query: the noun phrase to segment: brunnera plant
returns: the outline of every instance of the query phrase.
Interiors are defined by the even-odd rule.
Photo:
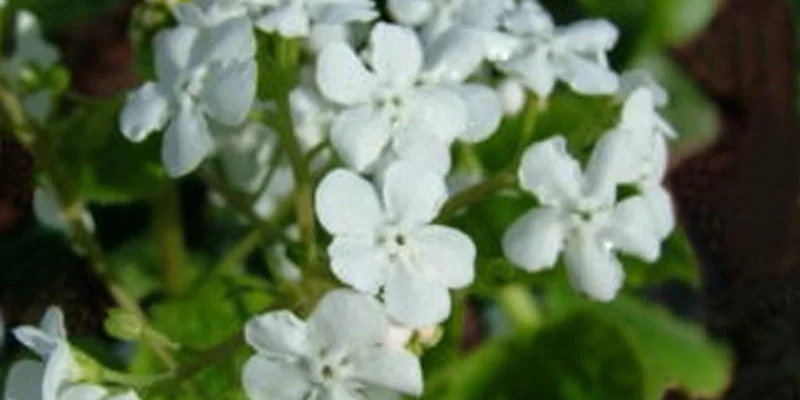
[[[626,273],[661,261],[666,268],[687,263],[669,195],[663,186],[670,142],[679,135],[661,114],[669,93],[645,71],[618,72],[607,59],[621,35],[609,20],[589,18],[559,25],[537,1],[470,0],[460,1],[392,0],[379,6],[370,0],[236,0],[152,1],[139,5],[132,23],[142,81],[121,98],[88,99],[69,91],[69,74],[56,47],[46,41],[36,15],[13,4],[0,6],[12,47],[3,57],[0,85],[1,128],[33,154],[37,169],[34,208],[38,223],[67,240],[107,288],[116,305],[105,317],[105,331],[114,340],[70,338],[59,305],[48,308],[39,324],[13,327],[13,338],[28,349],[10,364],[4,386],[6,399],[378,399],[399,397],[456,398],[654,399],[672,383],[700,393],[719,392],[727,380],[726,352],[706,339],[699,328],[679,320],[633,293],[645,280],[636,272],[626,288]],[[89,206],[151,202],[154,232],[108,248]],[[186,245],[178,182],[190,180],[203,184],[207,234],[220,242],[203,249]],[[470,324],[482,326],[471,350],[465,349]]]

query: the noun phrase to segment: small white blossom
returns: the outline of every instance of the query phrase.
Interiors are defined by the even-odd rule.
[[[558,80],[564,81],[575,91],[582,94],[611,94],[618,90],[619,78],[608,66],[606,53],[614,47],[618,38],[618,32],[615,26],[606,20],[587,20],[574,23],[564,27],[555,27],[552,19],[542,7],[534,1],[525,1],[519,5],[518,10],[509,14],[504,23],[507,30],[522,40],[522,44],[508,60],[497,65],[510,76],[519,80],[543,99],[547,98],[553,90]]]
[[[448,194],[443,179],[435,174],[408,163],[398,162],[388,168],[384,176],[380,196],[369,182],[352,172],[340,169],[329,173],[320,184],[316,193],[316,212],[323,227],[333,235],[333,242],[328,248],[333,273],[341,280],[362,292],[373,294],[382,293],[390,316],[398,322],[411,327],[428,326],[444,320],[449,316],[451,304],[448,289],[465,287],[473,281],[476,250],[470,238],[458,230],[432,223]]]
[[[421,26],[423,37],[427,41],[433,40],[452,28],[474,28],[492,31],[499,27],[500,17],[513,7],[513,0],[388,0],[389,10],[395,20],[403,24],[413,26]]]
[[[59,61],[60,57],[58,49],[43,38],[37,17],[27,10],[21,10],[16,14],[14,29],[14,51],[10,57],[0,63],[0,69],[11,87],[22,94],[22,104],[27,114],[37,122],[43,123],[51,113],[53,100],[53,95],[48,87],[40,88],[40,84],[34,85],[33,89],[29,88],[30,83],[38,80],[38,76],[51,68]]]
[[[567,153],[565,140],[560,136],[533,145],[525,152],[519,171],[519,178],[522,188],[536,196],[542,206],[525,214],[509,228],[503,239],[503,251],[509,259],[527,271],[537,271],[553,267],[562,251],[572,285],[578,290],[595,299],[610,302],[623,284],[624,272],[614,252],[621,251],[653,263],[660,255],[660,238],[656,233],[655,222],[643,196],[633,196],[616,203],[616,177],[612,172],[615,158],[620,156],[615,146],[597,146],[583,174],[577,161]]]
[[[633,91],[626,100],[623,107],[621,120],[616,128],[602,136],[597,147],[605,147],[619,155],[613,161],[609,173],[614,175],[614,179],[617,183],[634,185],[639,191],[651,210],[651,217],[654,221],[657,234],[661,238],[666,238],[675,226],[674,213],[670,197],[661,183],[666,173],[668,164],[668,147],[667,140],[676,136],[674,129],[656,112],[656,93],[648,87],[642,87]]]
[[[6,382],[5,399],[24,400],[32,399],[53,400],[59,399],[59,392],[65,387],[79,378],[81,374],[79,367],[72,356],[65,327],[63,314],[59,308],[53,306],[47,310],[38,327],[30,326],[22,326],[14,329],[13,333],[17,340],[37,354],[44,362],[29,360],[22,360],[13,365]]]
[[[7,4],[7,0],[0,0],[0,8],[4,8]]]
[[[251,400],[357,400],[374,397],[375,392],[384,395],[399,393],[418,396],[422,391],[422,374],[418,359],[408,351],[382,345],[390,323],[379,303],[371,297],[342,290],[327,293],[305,323],[288,311],[270,312],[249,321],[245,328],[245,339],[257,352],[244,366],[243,381],[246,393]]]
[[[337,114],[341,111],[341,107],[325,98],[320,92],[315,82],[315,72],[313,68],[302,68],[300,82],[291,92],[289,98],[293,124],[301,146],[306,150],[312,149],[327,139],[332,124]]]
[[[334,119],[330,133],[331,143],[348,166],[363,172],[387,157],[395,157],[416,162],[441,174],[447,173],[450,166],[449,146],[457,138],[472,141],[481,140],[490,134],[499,122],[499,102],[491,91],[478,85],[435,84],[421,82],[423,51],[417,35],[410,29],[380,22],[371,32],[369,48],[365,56],[369,70],[351,47],[340,43],[330,45],[320,54],[316,72],[319,89],[325,97],[345,107]]]
[[[208,29],[201,29],[186,25],[160,32],[155,39],[155,50],[157,82],[147,82],[129,96],[121,117],[122,133],[132,142],[142,142],[153,132],[166,127],[162,152],[162,158],[168,173],[174,177],[185,175],[195,169],[215,148],[206,117],[224,125],[235,126],[243,123],[254,102],[256,82],[256,66],[253,58],[255,50],[253,33],[240,18],[234,18]]]
[[[340,25],[353,22],[365,22],[375,19],[378,15],[374,8],[373,0],[239,0],[247,9],[251,19],[257,28],[266,32],[275,32],[285,37],[307,37],[317,24],[330,25]]]

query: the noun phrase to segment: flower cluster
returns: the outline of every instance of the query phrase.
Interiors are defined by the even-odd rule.
[[[653,263],[675,223],[670,199],[661,182],[667,169],[668,141],[676,133],[656,110],[667,102],[666,92],[651,79],[638,73],[617,74],[606,59],[618,39],[617,29],[607,20],[586,20],[559,27],[543,7],[532,0],[389,0],[384,21],[372,0],[194,0],[170,5],[176,25],[160,30],[153,39],[155,76],[130,93],[118,121],[124,137],[137,144],[162,131],[162,162],[169,177],[178,178],[202,169],[251,201],[248,210],[261,224],[279,213],[286,199],[296,199],[302,240],[316,251],[317,221],[327,234],[324,256],[308,250],[310,261],[298,275],[285,247],[273,248],[294,276],[286,281],[301,282],[321,265],[326,279],[348,286],[306,299],[316,306],[304,322],[290,310],[270,311],[247,322],[244,338],[256,352],[244,365],[241,383],[250,399],[373,399],[400,394],[418,396],[424,391],[419,359],[404,347],[412,331],[434,332],[451,315],[451,290],[465,289],[475,281],[479,249],[466,233],[447,225],[442,213],[452,195],[446,183],[454,174],[454,145],[469,147],[494,135],[506,114],[517,114],[526,103],[543,109],[560,83],[577,94],[604,97],[622,109],[613,126],[598,139],[585,167],[567,151],[568,141],[557,132],[509,157],[521,194],[535,196],[538,205],[509,226],[500,243],[507,260],[531,273],[554,267],[562,255],[573,288],[598,301],[614,300],[626,275],[616,254],[626,253]],[[50,309],[39,327],[18,327],[13,334],[44,361],[20,360],[9,374],[6,399],[137,399],[136,393],[103,385],[88,357],[69,346],[60,310]],[[20,81],[31,63],[45,69],[58,57],[56,51],[38,39],[37,25],[22,13],[17,22],[17,52],[3,72]],[[297,65],[291,65],[292,86],[276,94],[270,84],[282,55],[269,54],[287,50],[274,44],[298,44]],[[56,198],[44,188],[36,191],[36,212],[46,224],[66,230]]]

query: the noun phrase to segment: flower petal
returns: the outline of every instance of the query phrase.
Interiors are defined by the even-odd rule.
[[[162,30],[154,37],[155,61],[155,65],[156,73],[160,81],[174,83],[180,73],[186,70],[190,67],[190,60],[191,54],[200,33],[198,29],[185,25],[179,25],[178,27]]]
[[[331,270],[337,278],[361,292],[372,294],[377,294],[380,288],[386,283],[388,271],[391,266],[386,252],[375,244],[374,238],[370,236],[336,236],[328,248],[328,252],[331,262]]]
[[[5,389],[3,399],[10,400],[42,400],[42,382],[44,378],[45,365],[41,362],[26,359],[18,361],[12,365],[5,382]]]
[[[582,182],[582,177],[579,164],[566,150],[566,140],[561,136],[556,136],[530,146],[524,153],[518,174],[522,188],[536,195],[542,204],[549,205],[560,205],[574,201],[580,197]]]
[[[243,123],[253,104],[255,98],[256,82],[256,65],[254,59],[244,62],[230,64],[210,77],[202,93],[202,101],[209,115],[213,118],[225,125],[237,125]]]
[[[616,197],[616,186],[621,183],[633,183],[641,177],[643,165],[639,156],[641,149],[636,143],[636,138],[627,131],[621,130],[612,130],[602,135],[594,147],[586,168],[584,182],[584,191],[590,196],[599,200],[603,204],[612,204]]]
[[[124,108],[120,117],[120,123],[122,134],[130,141],[137,143],[144,141],[152,132],[162,129],[166,124],[169,118],[169,104],[167,98],[161,93],[156,84],[152,82],[147,82],[135,91],[129,94]]]
[[[387,5],[393,20],[408,26],[414,26],[419,25],[426,21],[431,15],[433,11],[433,7],[430,0],[388,0]]]
[[[464,28],[455,28],[445,31],[434,40],[426,45],[425,55],[427,64],[425,73],[425,77],[432,82],[462,82],[479,69],[486,57],[486,52],[483,44],[475,30]]]
[[[498,129],[502,116],[502,111],[500,101],[495,92],[485,86],[477,84],[465,84],[454,87],[454,88],[466,105],[467,113],[467,124],[466,128],[458,137],[470,143],[480,142],[486,139],[490,136]]]
[[[504,254],[512,262],[530,272],[537,272],[554,266],[564,246],[567,233],[570,227],[568,216],[557,210],[547,207],[542,207],[528,212],[510,226],[504,235],[502,243]]]
[[[610,239],[614,246],[622,251],[636,256],[647,262],[653,262],[660,257],[660,238],[656,233],[656,229],[652,221],[649,205],[642,196],[629,197],[617,205],[612,213],[611,226],[607,229]]]
[[[370,36],[370,55],[371,65],[376,73],[383,81],[391,83],[393,88],[404,88],[411,87],[421,71],[423,63],[423,53],[422,46],[415,32],[408,28],[397,25],[379,22],[373,29]]]
[[[297,364],[273,360],[257,355],[250,358],[243,367],[242,374],[243,385],[249,399],[254,400],[299,399],[305,399],[312,390],[312,386],[309,380],[308,372]]]
[[[183,100],[165,133],[162,151],[162,159],[168,174],[172,177],[179,177],[187,174],[194,170],[211,152],[213,148],[213,143],[205,119],[200,110],[188,101]]]
[[[648,206],[652,223],[658,238],[664,240],[674,229],[676,224],[672,202],[669,194],[661,185],[649,185],[641,189],[641,194]]]
[[[584,20],[573,23],[568,26],[559,29],[558,35],[560,40],[568,44],[570,48],[582,53],[604,52],[612,49],[618,40],[619,32],[615,25],[606,20],[600,19],[591,19],[589,20]]]
[[[242,62],[250,60],[255,56],[256,48],[256,41],[249,18],[239,17],[228,20],[205,31],[193,50],[192,58],[195,65],[210,62],[215,62],[224,64],[230,62]]]
[[[410,134],[407,131],[395,136],[392,145],[393,154],[403,161],[417,165],[439,176],[445,176],[450,171],[451,165],[451,161],[450,148],[449,144],[429,134]],[[382,161],[385,161],[386,156]]]
[[[54,338],[61,339],[67,339],[67,334],[63,312],[59,306],[49,306],[40,322],[41,331]]]
[[[315,208],[318,219],[324,228],[333,235],[340,235],[364,233],[370,234],[384,222],[383,211],[377,194],[370,183],[358,175],[350,171],[342,169],[337,169],[327,174],[318,186],[315,196]]]
[[[376,18],[378,14],[374,9],[372,3],[367,1],[361,2],[354,2],[341,2],[341,4],[330,4],[332,3],[313,5],[310,8],[310,13],[312,18],[316,24],[329,24],[338,25],[353,22],[366,22]]]
[[[250,319],[245,326],[244,334],[246,342],[258,352],[267,356],[291,359],[308,355],[311,350],[311,346],[308,340],[307,324],[288,311],[282,310],[267,313]]]
[[[443,178],[415,164],[399,161],[389,167],[385,174],[382,192],[387,214],[392,221],[401,223],[405,226],[416,226],[423,225],[433,220],[447,197],[447,189]]]
[[[475,270],[476,248],[469,236],[455,229],[443,226],[429,225],[413,233],[414,246],[419,249],[417,260],[421,269],[429,273],[436,281],[449,288],[462,288],[472,283],[475,277]]]
[[[432,135],[449,145],[455,138],[467,130],[468,114],[467,105],[456,92],[444,86],[428,86],[414,91],[408,100],[408,108],[403,112],[411,118],[406,129],[410,135]]]
[[[573,54],[562,54],[553,61],[558,75],[576,92],[582,94],[590,95],[611,94],[616,92],[619,87],[619,79],[616,73],[604,66]]]
[[[74,374],[75,364],[71,354],[69,343],[61,340],[47,360],[45,367],[44,378],[42,384],[42,400],[56,400],[61,398],[58,395],[59,391],[66,383],[71,381]]]
[[[347,105],[359,104],[368,101],[377,88],[377,80],[365,67],[353,50],[347,44],[338,42],[329,45],[321,52],[317,60],[316,79],[321,93],[330,100]]]
[[[324,296],[308,320],[309,329],[317,340],[330,347],[341,347],[353,349],[376,346],[382,342],[389,329],[389,321],[380,303],[371,296],[357,293],[346,290],[334,290]]]
[[[575,289],[594,299],[605,302],[613,300],[623,283],[624,273],[622,266],[616,258],[609,246],[600,241],[596,231],[591,227],[582,227],[574,232],[567,240],[565,251],[565,262],[567,266],[570,281]]]
[[[364,171],[378,160],[389,142],[391,130],[386,116],[369,106],[364,106],[342,111],[334,120],[331,126],[330,137],[332,145],[344,162],[352,168],[358,171]]]
[[[277,32],[282,36],[291,38],[308,36],[311,25],[310,17],[303,8],[302,4],[293,4],[277,8],[258,19],[255,23],[258,28],[266,32]]]
[[[91,384],[81,384],[68,387],[59,394],[58,400],[105,400],[108,393],[106,389],[100,386]]]
[[[369,348],[357,357],[353,362],[354,369],[353,373],[356,379],[367,384],[387,388],[412,396],[421,396],[423,387],[422,373],[419,360],[411,353],[403,349],[381,347]]]
[[[385,303],[390,317],[402,324],[414,328],[421,328],[442,322],[450,316],[451,300],[447,288],[431,281],[422,276],[416,275],[406,268],[395,268],[385,288]]]
[[[499,67],[508,74],[517,79],[538,95],[540,99],[546,99],[552,92],[556,83],[556,69],[551,60],[549,54],[549,49],[541,45],[534,45],[532,48],[500,64]]]

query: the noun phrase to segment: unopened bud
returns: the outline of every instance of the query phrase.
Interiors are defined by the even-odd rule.
[[[113,337],[123,340],[130,341],[136,341],[140,340],[144,332],[144,323],[140,317],[134,313],[120,309],[112,309],[109,313],[109,317],[105,320],[104,327],[107,333]]]

